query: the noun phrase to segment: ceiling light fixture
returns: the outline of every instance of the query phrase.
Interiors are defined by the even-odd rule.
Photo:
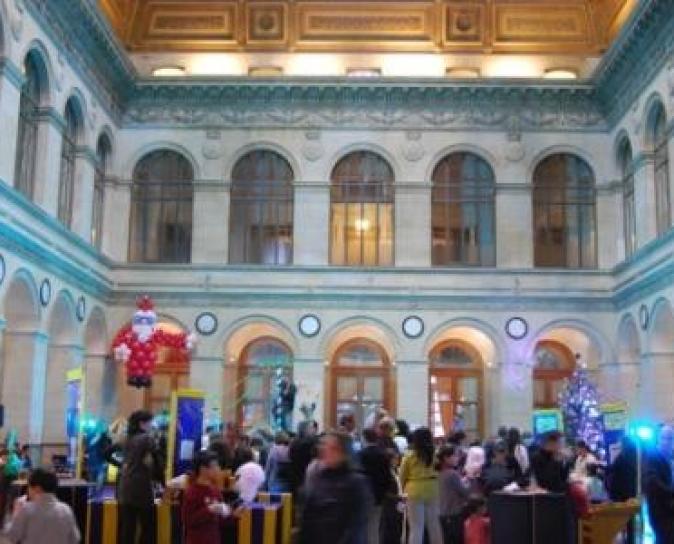
[[[480,77],[480,69],[472,67],[448,67],[446,70],[446,76],[453,78],[463,79],[472,78],[476,78]]]
[[[163,67],[158,67],[152,71],[152,75],[156,77],[180,77],[186,75],[186,69],[181,66],[165,66]]]
[[[379,77],[383,74],[380,68],[347,68],[346,73],[348,77],[366,77]]]
[[[554,68],[545,70],[543,78],[548,79],[577,79],[578,75],[577,71],[572,69],[566,68]]]

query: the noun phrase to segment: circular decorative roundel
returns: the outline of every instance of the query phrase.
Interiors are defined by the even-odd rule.
[[[6,274],[6,264],[3,256],[1,254],[0,256],[0,285],[2,284],[5,278]]]
[[[51,283],[50,283],[49,279],[45,278],[40,285],[39,292],[39,296],[41,304],[45,307],[48,305],[51,299],[52,293]]]
[[[525,337],[528,333],[528,326],[527,321],[520,317],[513,317],[507,321],[505,329],[508,336],[515,340],[519,340]]]
[[[80,296],[77,302],[76,310],[76,314],[77,318],[80,322],[84,321],[84,320],[86,313],[86,302],[84,296]]]
[[[642,304],[639,309],[639,321],[641,328],[645,331],[648,327],[650,318],[648,309],[646,305]]]
[[[402,327],[403,333],[409,338],[413,339],[418,338],[423,335],[424,331],[424,322],[420,317],[416,316],[409,316],[403,320]]]
[[[308,314],[301,317],[298,324],[298,327],[301,334],[306,337],[314,337],[320,332],[321,328],[321,323],[319,317],[312,314]]]
[[[195,323],[195,327],[198,333],[202,335],[207,336],[212,334],[217,331],[218,326],[218,322],[217,318],[213,313],[209,312],[203,312],[196,317]]]

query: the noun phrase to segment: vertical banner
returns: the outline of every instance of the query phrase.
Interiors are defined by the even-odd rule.
[[[167,459],[168,459],[166,476],[168,480],[185,473],[192,468],[192,461],[195,453],[201,450],[201,444],[204,423],[205,395],[199,390],[181,389],[172,393]]]
[[[617,456],[620,450],[620,443],[627,429],[628,417],[628,407],[626,402],[617,402],[616,403],[604,404],[601,407],[604,423],[604,441],[609,462],[613,462]]]
[[[84,374],[82,368],[76,368],[68,371],[66,377],[67,381],[66,402],[66,433],[68,441],[68,464],[69,468],[73,469],[75,478],[81,478],[82,474],[83,446],[83,439],[81,425],[82,408],[84,401],[83,397],[84,393]]]

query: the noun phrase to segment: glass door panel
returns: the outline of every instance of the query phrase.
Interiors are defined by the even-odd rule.
[[[334,388],[335,402],[334,423],[338,424],[341,417],[349,414],[354,416],[358,429],[362,430],[369,421],[373,419],[377,409],[386,405],[386,377],[384,373],[364,372],[360,369],[351,371],[342,369],[334,378]]]
[[[358,401],[358,378],[351,376],[339,376],[337,379],[337,401]]]
[[[479,438],[481,429],[481,378],[477,375],[466,375],[466,371],[454,371],[447,369],[431,370],[429,398],[429,423],[435,436],[447,436],[451,431],[464,430],[470,437]]]
[[[379,375],[374,377],[363,377],[363,393],[362,400],[365,402],[374,402],[380,405],[383,401],[384,393],[384,387],[383,378]]]

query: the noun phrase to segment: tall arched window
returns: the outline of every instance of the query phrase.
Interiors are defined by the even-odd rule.
[[[29,198],[33,199],[39,125],[38,120],[42,88],[38,63],[35,52],[29,52],[24,61],[24,73],[25,77],[20,96],[19,119],[17,135],[17,149],[15,169],[15,185],[18,190]]]
[[[272,337],[263,337],[253,341],[242,352],[239,363],[238,395],[241,400],[239,408],[239,425],[247,430],[257,428],[273,426],[272,413],[273,405],[272,400],[277,394],[276,386],[279,373],[292,380],[292,353],[286,344]]]
[[[559,342],[551,340],[541,340],[536,346],[534,357],[534,408],[539,409],[545,409],[558,408],[559,404],[558,398],[565,385],[565,381],[571,377],[576,367],[576,358],[570,349],[565,345]]]
[[[623,200],[623,214],[625,245],[625,253],[626,257],[630,257],[636,249],[636,222],[635,207],[634,184],[633,159],[631,144],[626,137],[621,142],[618,151],[618,162],[622,178]]]
[[[670,193],[669,182],[669,168],[667,123],[665,110],[661,102],[657,102],[651,109],[649,117],[650,139],[653,147],[654,159],[655,200],[656,208],[656,223],[657,235],[660,236],[668,231],[671,226]]]
[[[533,178],[534,264],[539,267],[584,268],[593,268],[597,266],[595,205],[596,197],[594,174],[587,162],[572,154],[562,153],[548,156],[537,164]]]
[[[459,340],[451,340],[437,344],[430,354],[429,381],[429,424],[437,436],[445,436],[452,430],[462,430],[474,438],[480,438],[483,425],[483,364],[479,352],[467,342]]]
[[[330,368],[330,394],[331,402],[329,418],[331,424],[336,426],[343,415],[353,415],[359,429],[363,429],[373,418],[377,410],[382,407],[389,411],[393,409],[392,381],[390,363],[384,350],[379,344],[366,339],[353,339],[341,346],[334,355]]]
[[[238,160],[233,169],[230,210],[229,263],[270,264],[292,264],[293,232],[293,171],[284,157],[270,150],[256,150],[248,153]]]
[[[348,154],[337,163],[331,174],[331,211],[330,262],[334,265],[359,266],[393,266],[394,234],[394,173],[387,161],[377,154],[369,151],[357,151]]]
[[[129,256],[130,262],[181,263],[190,262],[193,206],[193,169],[189,160],[177,152],[163,149],[151,152],[143,157],[135,167],[133,175],[131,201]]]
[[[79,107],[74,98],[70,98],[66,104],[64,115],[65,125],[62,140],[59,185],[58,208],[58,218],[65,226],[70,226],[72,218],[74,190],[75,186],[76,154],[78,139],[81,128],[81,119]]]
[[[460,152],[450,154],[439,162],[433,171],[432,210],[432,264],[438,266],[457,264],[491,266],[495,265],[494,175],[490,166],[485,160],[472,153]]]
[[[110,141],[106,134],[101,134],[98,140],[96,153],[97,159],[95,170],[93,199],[92,210],[92,219],[91,236],[92,244],[100,250],[102,241],[105,182],[111,153],[112,149]]]

